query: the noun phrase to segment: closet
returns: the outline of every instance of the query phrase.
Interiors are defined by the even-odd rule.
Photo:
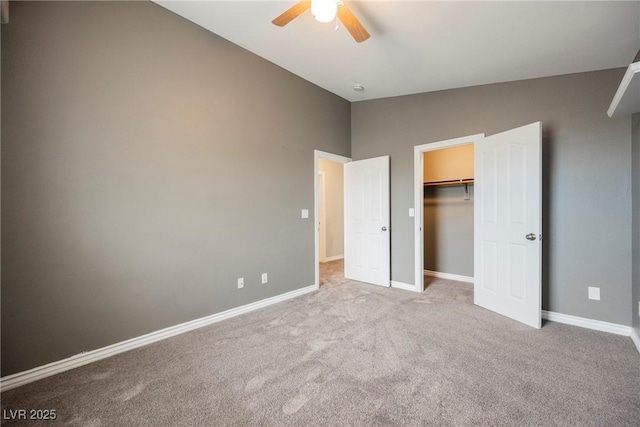
[[[423,169],[424,261],[425,272],[429,275],[451,276],[451,278],[468,279],[474,276],[474,218],[473,185],[474,181],[473,160],[473,144],[425,152],[423,154]]]

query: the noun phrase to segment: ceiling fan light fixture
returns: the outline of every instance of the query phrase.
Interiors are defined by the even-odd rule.
[[[271,21],[276,26],[283,27],[302,14],[311,9],[312,15],[317,21],[327,23],[336,19],[340,21],[356,42],[360,43],[368,39],[370,35],[351,11],[341,0],[300,0],[284,12]]]
[[[333,21],[336,16],[338,4],[336,0],[312,0],[311,5],[311,9],[313,17],[318,21],[323,23],[327,23]]]

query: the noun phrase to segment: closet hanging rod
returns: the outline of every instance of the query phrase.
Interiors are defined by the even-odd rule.
[[[424,187],[431,186],[441,186],[460,185],[473,184],[474,180],[473,178],[465,178],[463,179],[448,180],[434,181],[424,182]]]

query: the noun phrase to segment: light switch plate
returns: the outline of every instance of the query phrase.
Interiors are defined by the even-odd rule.
[[[415,209],[413,208],[409,208],[409,217],[415,217]]]
[[[600,300],[600,288],[598,287],[588,287],[588,298],[592,300]]]
[[[309,218],[309,213],[308,209],[302,209],[301,212],[301,218],[305,219],[308,218]]]

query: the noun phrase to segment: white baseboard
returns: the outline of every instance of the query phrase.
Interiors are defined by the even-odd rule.
[[[542,318],[548,320],[560,323],[583,327],[584,328],[626,336],[631,336],[632,327],[596,320],[579,317],[550,311],[542,310]]]
[[[459,275],[455,274],[445,273],[428,270],[424,270],[424,274],[428,276],[458,281],[470,283],[474,283],[474,277]]]
[[[391,286],[391,287],[403,290],[418,292],[415,286],[410,284],[405,283],[391,280],[393,281],[390,282]]]
[[[559,313],[542,310],[542,318],[547,320],[581,327],[589,329],[611,333],[630,337],[635,345],[640,354],[640,338],[633,327],[617,324],[585,318]]]
[[[72,369],[133,349],[140,347],[177,335],[190,331],[230,318],[262,308],[315,291],[318,288],[314,285],[309,286],[222,312],[160,330],[98,349],[84,352],[74,356],[25,371],[17,373],[0,378],[0,390],[5,391]]]
[[[340,255],[339,255],[328,257],[327,257],[322,261],[320,262],[329,262],[338,260],[343,259],[344,259],[344,254]]]
[[[634,328],[631,328],[631,338],[635,345],[638,351],[639,353],[640,351],[640,337],[637,332]]]

